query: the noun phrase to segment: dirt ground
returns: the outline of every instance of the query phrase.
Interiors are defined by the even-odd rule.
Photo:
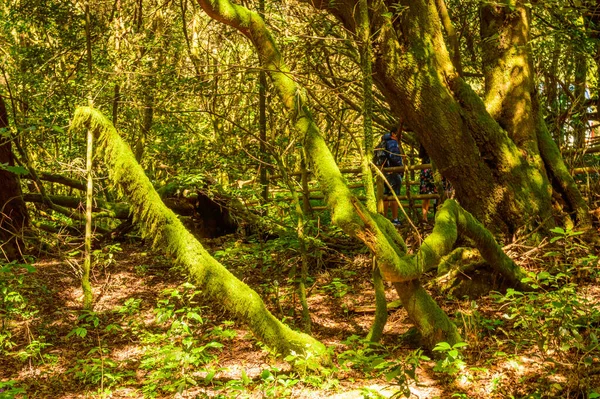
[[[94,397],[133,398],[144,397],[141,383],[150,371],[141,368],[143,352],[148,350],[134,330],[151,329],[156,326],[156,305],[163,291],[181,286],[186,280],[183,274],[172,268],[170,260],[139,243],[123,243],[112,259],[107,257],[94,268],[92,279],[95,296],[94,310],[101,326],[118,325],[120,333],[111,333],[88,326],[89,335],[81,339],[71,332],[85,321],[80,320],[82,295],[77,274],[78,266],[71,257],[40,257],[35,263],[36,272],[29,276],[27,298],[38,312],[26,322],[12,321],[13,340],[16,344],[0,361],[0,381],[15,381],[17,386],[25,389],[29,398],[54,398],[69,399]],[[551,363],[539,357],[536,351],[520,346],[510,330],[491,326],[483,332],[464,316],[476,309],[481,320],[502,319],[502,309],[488,297],[479,298],[476,303],[469,299],[446,299],[439,296],[438,301],[449,314],[453,315],[469,345],[465,355],[466,366],[457,378],[433,371],[435,360],[422,361],[417,372],[419,382],[411,384],[412,397],[425,398],[586,397],[564,393],[577,391],[564,387],[576,385],[577,363],[563,364]],[[238,397],[349,398],[391,397],[398,391],[381,375],[355,368],[341,368],[337,362],[333,373],[315,385],[300,381],[285,389],[269,391],[263,377],[265,370],[278,370],[283,376],[292,372],[286,362],[270,353],[242,326],[213,304],[201,303],[205,326],[225,326],[235,332],[235,337],[227,339],[210,364],[218,370],[208,385],[191,386],[182,393],[159,393],[156,397]],[[374,294],[370,278],[371,259],[364,253],[349,255],[340,252],[311,270],[308,301],[311,313],[313,335],[337,354],[350,350],[350,345],[341,343],[353,335],[365,337],[373,319]],[[254,264],[251,274],[244,270],[231,270],[259,293],[274,314],[296,328],[300,328],[300,305],[287,278],[289,270],[262,269]],[[406,312],[401,308],[390,310],[382,341],[387,359],[402,359],[420,346],[414,337]],[[112,368],[128,376],[107,389],[76,374],[82,367],[81,359],[93,357],[93,349],[103,348],[102,362],[96,369],[106,367],[112,361]],[[18,356],[34,340],[49,344],[33,356]],[[126,318],[119,310],[130,299],[139,300],[139,310]],[[600,297],[599,288],[592,283],[585,290],[597,304]],[[240,391],[227,388],[228,381],[249,380]],[[387,288],[388,302],[397,299],[392,287]],[[541,396],[525,396],[536,390]]]

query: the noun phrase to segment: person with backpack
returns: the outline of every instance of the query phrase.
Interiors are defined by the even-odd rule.
[[[373,163],[380,168],[403,166],[403,163],[396,130],[392,130],[382,136],[381,140],[374,150],[374,156]],[[397,196],[400,194],[402,179],[402,175],[397,172],[385,173],[386,180],[389,184],[384,184],[384,196],[388,196],[392,195],[389,185]],[[398,205],[395,199],[390,201],[384,201],[384,214],[387,218],[388,210],[391,207],[392,219],[392,223],[399,226],[398,213]]]
[[[420,173],[420,179],[419,194],[436,194],[438,193],[433,171],[434,170],[428,168],[426,169],[422,169]],[[442,177],[442,185],[446,198],[453,198],[453,189],[451,183],[446,178]],[[422,223],[428,223],[428,213],[430,205],[430,199],[422,199]],[[432,162],[424,146],[421,143],[419,151],[419,155],[422,164],[428,164]],[[434,200],[434,215],[436,215],[438,200]]]
[[[420,173],[420,178],[419,193],[425,195],[433,194],[437,194],[437,189],[435,185],[434,177],[432,169],[426,168],[428,169],[422,169]],[[430,199],[422,199],[422,222],[427,224],[428,220],[428,213],[430,205]],[[428,164],[431,162],[428,154],[424,146],[421,143],[419,150],[419,155],[422,164]],[[435,214],[435,208],[434,211]]]

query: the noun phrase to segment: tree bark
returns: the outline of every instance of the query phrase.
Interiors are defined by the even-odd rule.
[[[27,227],[29,223],[29,219],[25,203],[22,198],[20,184],[18,176],[0,167],[0,252],[7,260],[15,260],[21,258],[24,247],[21,237],[22,230]],[[14,157],[12,152],[11,143],[12,138],[8,126],[8,116],[5,104],[1,95],[0,98],[0,164],[4,164],[8,166],[14,166]]]
[[[401,237],[391,223],[382,216],[368,210],[352,195],[345,182],[333,156],[320,133],[301,95],[301,91],[291,77],[272,36],[259,15],[241,6],[235,5],[226,0],[220,0],[214,3],[209,0],[198,0],[201,6],[209,16],[235,28],[251,40],[257,50],[262,65],[269,73],[292,122],[303,139],[306,152],[312,162],[313,169],[325,196],[325,201],[332,214],[332,221],[348,234],[361,240],[371,249],[377,260],[382,276],[388,280],[398,282],[396,289],[409,313],[422,334],[426,345],[433,347],[438,340],[454,343],[462,341],[456,328],[443,311],[420,285],[418,281],[420,274],[417,269],[415,256],[405,256],[406,247]]]
[[[513,130],[513,135],[506,131],[486,108],[486,104],[458,74],[453,64],[444,41],[441,23],[434,0],[401,0],[402,12],[396,15],[386,0],[371,0],[370,4],[372,29],[377,34],[372,38],[375,51],[374,76],[380,90],[385,95],[390,106],[417,135],[443,176],[451,182],[462,205],[488,226],[510,235],[523,225],[541,223],[550,218],[551,202],[549,181],[541,161],[541,155],[537,149],[537,112],[531,101],[531,81],[524,80],[510,84],[507,91],[511,100],[517,98],[524,114],[529,113],[521,125],[526,129],[522,137]],[[333,14],[352,32],[356,32],[356,21],[350,11],[357,7],[358,0],[343,0],[336,2],[312,0],[312,4]],[[524,70],[530,67],[525,65],[520,73],[522,79],[533,75]],[[520,53],[520,60],[529,62],[526,56]],[[518,23],[526,23],[525,17],[519,17]],[[586,207],[576,215],[584,217]],[[572,206],[576,209],[586,204],[577,203]],[[502,105],[496,115],[502,117]],[[506,53],[500,52],[496,59]],[[500,101],[508,96],[499,96]]]
[[[589,225],[590,221],[588,207],[576,186],[570,174],[566,173],[566,167],[555,144],[550,139],[536,96],[533,63],[529,42],[530,38],[530,8],[526,6],[524,0],[512,0],[508,3],[486,3],[481,9],[481,25],[486,108],[490,114],[507,133],[509,137],[519,148],[530,166],[528,174],[542,180],[542,185],[546,190],[539,190],[540,200],[546,203],[550,203],[551,189],[550,180],[573,212],[581,225]],[[541,217],[549,219],[551,215],[546,211]]]
[[[99,199],[95,199],[93,209],[94,212],[99,212],[100,214],[94,217],[110,217],[124,220],[128,218],[130,213],[130,209],[128,205],[124,203],[111,203]],[[52,203],[62,207],[78,210],[81,212],[85,206],[85,199],[71,196],[53,195],[49,195],[48,198]],[[45,201],[41,194],[27,193],[23,195],[24,202],[44,203]]]
[[[332,221],[350,235],[356,237],[365,243],[375,255],[381,275],[387,280],[393,282],[407,312],[423,336],[426,345],[432,347],[435,343],[443,340],[452,344],[461,340],[456,328],[447,316],[421,286],[418,280],[424,270],[439,261],[442,256],[450,252],[460,231],[475,240],[483,256],[512,282],[520,288],[520,279],[524,273],[503,252],[490,233],[469,213],[452,200],[446,201],[438,214],[433,232],[414,255],[406,255],[407,248],[394,226],[384,217],[367,209],[352,195],[341,174],[303,99],[300,89],[291,77],[272,36],[258,15],[241,6],[235,5],[226,0],[199,0],[200,6],[213,18],[233,27],[250,39],[257,51],[263,67],[268,70],[291,120],[303,139],[306,152],[310,157],[315,175],[325,196],[325,201],[332,214]],[[463,97],[469,101],[473,118],[483,111],[485,122],[492,122],[491,134],[506,135],[486,112],[482,101],[464,87],[464,82],[454,75],[455,82]],[[377,13],[380,30],[387,28],[380,23],[382,18],[389,21],[389,17]],[[352,14],[356,8],[339,6],[342,12],[350,13],[354,22]],[[426,91],[419,94],[432,101]],[[426,122],[435,124],[436,118],[429,118]],[[420,107],[416,111],[412,105],[413,112],[423,112]],[[437,112],[446,112],[438,105]],[[491,174],[492,169],[486,165],[487,172]],[[471,144],[475,146],[475,139],[471,138]],[[440,129],[441,133],[447,134],[446,130]],[[389,52],[398,52],[390,47]],[[508,150],[517,152],[516,147]],[[477,139],[483,139],[481,132]],[[391,69],[395,65],[387,64]],[[457,115],[448,115],[460,119]],[[483,123],[476,119],[474,123]],[[505,196],[511,193],[501,192]]]

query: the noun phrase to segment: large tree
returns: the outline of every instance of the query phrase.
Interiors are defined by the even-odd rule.
[[[225,0],[199,0],[200,5],[212,17],[235,28],[253,43],[263,66],[269,73],[292,122],[303,139],[305,150],[312,162],[313,169],[324,193],[326,202],[332,213],[332,220],[347,233],[358,238],[368,246],[376,257],[379,270],[385,279],[392,282],[409,316],[423,336],[425,343],[431,347],[438,341],[454,343],[461,339],[454,325],[420,284],[419,279],[422,273],[436,266],[442,257],[450,252],[458,236],[463,235],[473,240],[488,263],[516,286],[522,288],[521,281],[525,274],[501,250],[490,233],[469,213],[453,200],[446,201],[437,214],[434,230],[414,253],[409,255],[404,241],[388,220],[362,204],[352,195],[303,98],[302,92],[292,77],[273,37],[259,14]]]
[[[9,168],[14,167],[14,157],[12,152],[11,143],[12,138],[8,126],[8,116],[5,104],[1,95],[0,97],[0,250],[3,256],[10,260],[19,259],[22,254],[22,241],[20,236],[22,229],[28,224],[28,216],[26,207],[21,195],[21,190],[18,176],[11,172]]]
[[[436,0],[403,0],[399,1],[373,0],[369,2],[369,15],[374,33],[371,38],[374,49],[374,77],[376,84],[400,119],[417,134],[418,140],[424,145],[442,174],[452,182],[461,204],[487,225],[509,234],[527,223],[551,222],[552,188],[562,197],[575,218],[583,225],[590,223],[588,209],[563,162],[557,147],[550,137],[538,103],[530,47],[530,4],[521,0],[506,0],[483,5],[481,11],[481,30],[483,47],[483,67],[485,78],[485,99],[480,98],[461,76],[448,51]],[[351,33],[356,31],[358,0],[345,0],[330,2],[311,0],[312,6],[332,12]]]

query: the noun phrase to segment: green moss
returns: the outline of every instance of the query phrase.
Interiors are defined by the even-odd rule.
[[[375,299],[376,307],[375,316],[370,330],[366,338],[372,342],[378,342],[381,338],[383,334],[383,330],[387,321],[388,311],[387,306],[387,302],[385,294],[385,288],[379,269],[375,266],[372,272],[372,275],[375,292]]]
[[[81,107],[76,110],[72,124],[73,128],[91,127],[98,140],[98,146],[109,172],[112,182],[130,202],[134,220],[140,226],[143,236],[152,240],[154,245],[165,249],[175,262],[187,270],[195,284],[202,290],[207,299],[216,302],[248,325],[257,338],[281,353],[288,354],[292,352],[308,354],[321,361],[329,361],[325,349],[321,343],[309,336],[292,330],[274,317],[265,307],[259,296],[249,287],[234,276],[211,256],[193,236],[185,228],[174,213],[164,205],[129,148],[120,137],[110,122],[97,110],[87,107]]]
[[[537,133],[540,151],[543,160],[550,174],[559,187],[574,213],[577,221],[582,227],[591,226],[591,219],[588,206],[576,185],[563,160],[558,147],[552,138],[542,117],[541,112],[537,113]]]
[[[416,326],[423,337],[424,342],[429,348],[433,348],[437,342],[447,342],[452,345],[463,341],[455,325],[448,318],[444,312],[418,282],[418,280],[413,281],[398,283],[394,283],[397,292],[411,320]]]
[[[199,0],[201,5],[211,16],[236,28],[252,40],[263,66],[269,73],[291,120],[303,141],[306,153],[310,158],[315,175],[324,194],[326,203],[332,214],[332,221],[348,234],[359,238],[372,250],[377,259],[379,269],[384,278],[390,281],[402,281],[409,285],[414,284],[421,274],[415,256],[407,256],[404,242],[390,222],[380,216],[370,212],[354,198],[347,186],[334,159],[318,129],[310,113],[303,103],[302,92],[288,74],[287,69],[270,33],[258,16],[248,11],[238,11],[238,20],[220,14],[220,3],[229,4],[228,0]],[[402,294],[404,304],[412,317],[425,335],[429,337],[448,336],[448,341],[453,342],[457,330],[429,295],[422,288],[408,290]],[[249,30],[244,28],[249,17],[254,21]],[[389,29],[388,33],[393,33],[393,29]],[[235,6],[237,10],[243,7]]]

